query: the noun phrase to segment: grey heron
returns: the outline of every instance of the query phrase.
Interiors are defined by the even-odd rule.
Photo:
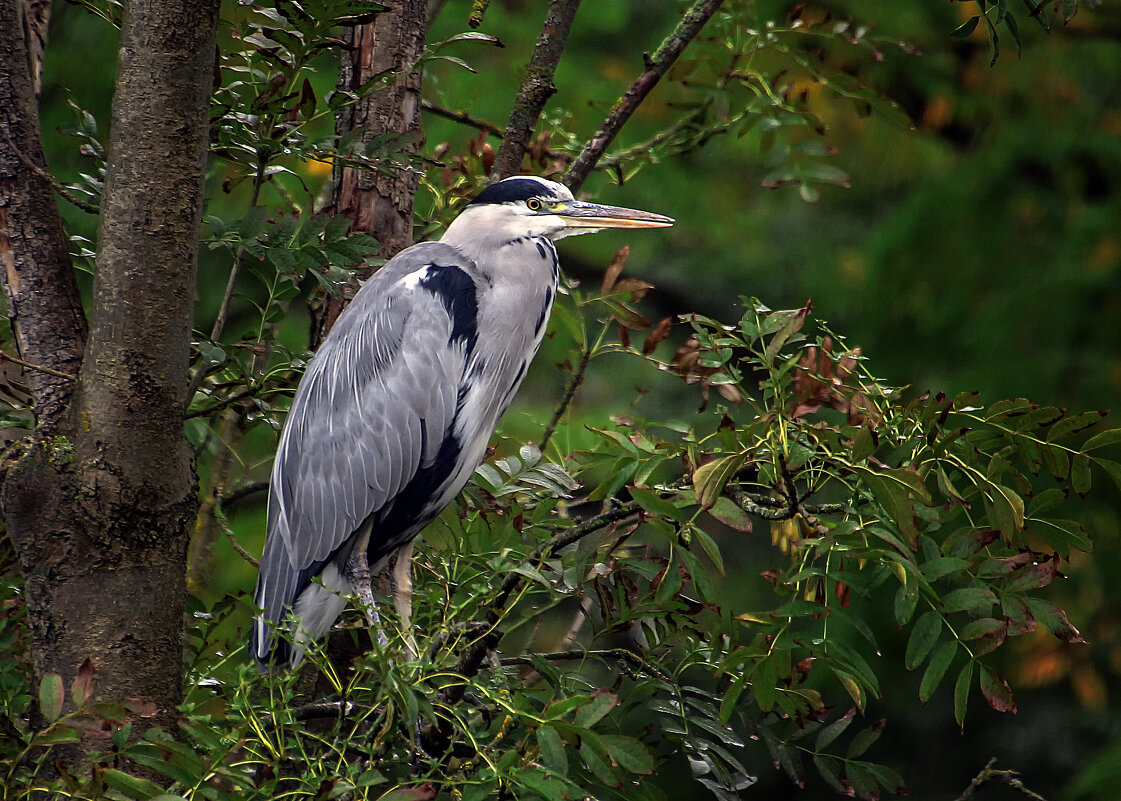
[[[553,242],[562,237],[613,228],[654,228],[672,225],[672,218],[636,210],[577,201],[564,185],[537,177],[512,177],[484,188],[449,226],[440,241],[417,244],[399,253],[366,282],[340,317],[310,363],[298,387],[278,445],[269,490],[266,541],[254,598],[260,610],[250,634],[250,652],[260,665],[298,665],[309,642],[324,636],[341,614],[350,595],[357,595],[372,627],[378,623],[370,583],[397,550],[409,542],[457,496],[483,458],[492,432],[516,393],[541,342],[558,286],[559,262]]]

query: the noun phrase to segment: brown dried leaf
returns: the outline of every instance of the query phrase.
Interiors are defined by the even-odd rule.
[[[650,289],[654,289],[653,285],[639,279],[631,278],[624,278],[615,284],[612,294],[618,295],[626,293],[630,294],[629,301],[633,303],[642,300]]]
[[[601,291],[602,295],[607,296],[612,294],[616,283],[625,265],[630,253],[630,246],[626,245],[618,250],[605,272],[602,284]]]
[[[642,353],[647,356],[651,355],[656,349],[658,345],[668,337],[672,328],[672,318],[666,317],[660,321],[650,334],[646,338],[643,344]]]
[[[88,657],[80,667],[77,675],[71,684],[71,696],[76,707],[81,707],[93,697],[94,685],[98,672],[92,661]]]

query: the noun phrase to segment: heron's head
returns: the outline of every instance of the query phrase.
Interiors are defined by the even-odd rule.
[[[575,200],[570,190],[562,184],[538,177],[516,176],[494,183],[482,191],[452,223],[444,237],[445,241],[469,242],[484,238],[499,238],[506,241],[526,236],[545,236],[555,240],[568,236],[594,232],[610,228],[656,228],[672,226],[674,219],[642,211]]]

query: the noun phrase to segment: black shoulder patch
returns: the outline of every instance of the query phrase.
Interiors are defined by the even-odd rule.
[[[473,199],[469,205],[496,204],[526,200],[533,197],[549,196],[553,194],[546,185],[534,179],[521,177],[506,179],[489,186]]]
[[[452,325],[449,344],[456,340],[464,341],[469,352],[475,348],[478,332],[478,307],[475,284],[470,275],[458,266],[431,264],[419,284],[440,300],[451,319]]]

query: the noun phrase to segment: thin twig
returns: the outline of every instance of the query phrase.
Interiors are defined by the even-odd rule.
[[[0,359],[34,370],[57,377],[73,381],[78,377],[74,375],[55,370],[51,368],[29,362],[0,351]]]
[[[640,672],[646,673],[668,683],[673,683],[672,679],[655,666],[646,661],[642,656],[632,651],[622,648],[589,650],[574,649],[558,652],[502,657],[499,661],[502,666],[533,666],[533,657],[551,661],[582,661],[589,657],[615,658],[626,662]]]
[[[239,245],[235,253],[226,287],[210,336],[210,341],[217,342],[220,338],[227,320],[234,293],[235,286],[240,273],[245,251],[244,245]],[[250,210],[257,206],[265,178],[267,158],[258,152],[258,162],[249,203]],[[188,404],[192,401],[204,378],[204,365],[200,364],[191,378],[186,396]]]
[[[536,567],[543,559],[593,533],[606,526],[624,519],[641,511],[641,506],[636,502],[631,501],[580,523],[545,541],[538,546],[522,564]],[[510,572],[503,582],[492,606],[495,609],[502,609],[511,595],[525,578],[521,573]]]
[[[658,133],[649,139],[619,152],[603,158],[596,165],[595,169],[607,171],[615,169],[631,159],[648,153],[653,149],[672,139],[675,135],[695,125],[697,121],[703,119],[704,111],[708,103],[700,108],[683,117],[666,129]]]
[[[1020,779],[1018,771],[1006,770],[997,770],[993,768],[996,761],[994,756],[971,782],[970,786],[966,788],[956,801],[970,801],[975,797],[977,789],[992,781],[1001,782],[1018,791],[1033,801],[1047,801],[1042,796],[1024,786]]]
[[[490,122],[473,117],[463,112],[454,111],[434,104],[423,99],[421,108],[425,112],[483,131],[500,139],[503,135],[502,129]]]
[[[565,391],[538,445],[538,449],[543,453],[556,430],[560,421],[573,399],[575,394],[583,383],[590,360],[592,347],[588,347],[582,355],[580,363],[567,384]]]
[[[208,416],[213,413],[227,408],[242,401],[252,397],[256,393],[257,389],[253,387],[249,387],[209,406],[189,411],[184,416],[185,419],[189,419]]]
[[[539,37],[520,87],[490,176],[492,180],[499,180],[518,173],[543,109],[549,98],[557,91],[554,82],[554,76],[581,0],[552,0]]]
[[[576,161],[568,170],[563,182],[574,192],[578,191],[618,133],[654,87],[722,4],[724,0],[697,0],[671,34],[660,46],[653,57],[645,56],[645,68],[625,94],[616,104],[602,126],[587,144]]]
[[[23,164],[27,167],[38,177],[51,185],[55,192],[77,208],[95,216],[100,215],[100,208],[78,198],[62,185],[60,181],[29,158],[17,147],[9,134],[6,130],[2,130],[8,145]]]
[[[245,484],[227,492],[222,492],[220,496],[220,501],[223,506],[235,503],[250,495],[267,490],[269,487],[269,481],[257,481]]]

